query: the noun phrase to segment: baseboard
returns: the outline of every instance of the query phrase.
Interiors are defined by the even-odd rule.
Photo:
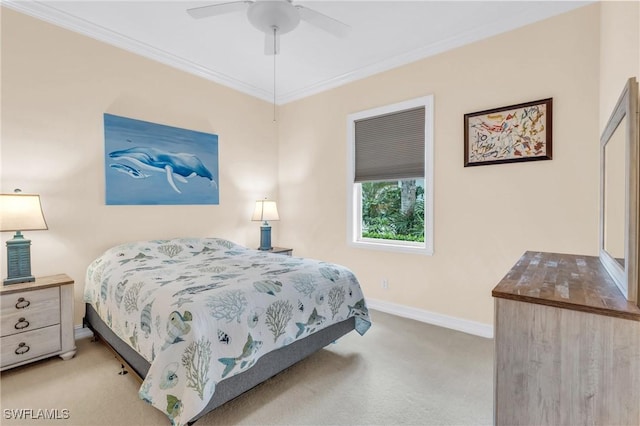
[[[415,308],[384,301],[366,298],[368,308],[402,317],[412,319],[426,323],[451,329],[486,338],[493,338],[493,326],[486,324],[458,318]]]
[[[93,333],[88,327],[84,327],[81,325],[76,325],[74,328],[74,336],[75,340],[77,340],[85,338],[89,338],[93,337]]]

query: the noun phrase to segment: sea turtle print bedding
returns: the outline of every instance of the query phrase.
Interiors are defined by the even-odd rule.
[[[202,410],[214,393],[218,382],[250,368],[262,355],[347,318],[355,317],[356,329],[362,336],[370,326],[368,311],[358,280],[350,270],[340,265],[304,258],[292,257],[247,249],[223,238],[157,240],[129,243],[111,248],[91,263],[87,270],[84,298],[115,333],[150,363],[150,369],[140,388],[139,396],[165,413],[174,425],[184,425]]]

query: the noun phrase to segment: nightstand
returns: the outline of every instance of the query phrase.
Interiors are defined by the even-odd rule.
[[[272,249],[268,250],[269,252],[279,254],[290,256],[292,256],[292,251],[294,250],[290,248],[276,247],[272,247]]]
[[[0,288],[0,344],[1,348],[0,371],[15,367],[49,357],[59,355],[64,361],[72,358],[76,352],[73,322],[74,308],[74,281],[64,274],[36,278],[34,282],[5,285]]]

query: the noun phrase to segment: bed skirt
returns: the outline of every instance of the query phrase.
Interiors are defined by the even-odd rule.
[[[262,356],[254,366],[243,372],[220,381],[216,386],[215,394],[204,409],[189,422],[192,423],[214,409],[231,400],[326,346],[351,331],[355,329],[355,317],[350,318],[335,324]],[[132,372],[141,378],[145,377],[150,367],[149,362],[136,352],[127,344],[120,339],[102,320],[90,304],[86,304],[86,310],[84,324],[107,343],[124,361]]]

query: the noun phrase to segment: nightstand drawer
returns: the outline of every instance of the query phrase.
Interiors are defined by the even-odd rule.
[[[42,277],[37,277],[34,281],[0,286],[0,372],[52,356],[59,356],[64,360],[72,359],[76,352],[73,322],[74,282],[66,273]]]
[[[21,292],[2,296],[1,304],[0,321],[1,336],[5,336],[28,331],[60,323],[60,295],[58,287],[39,290]]]
[[[29,360],[47,354],[61,351],[60,330],[60,324],[10,336],[0,338],[1,344],[1,367],[3,367]]]

